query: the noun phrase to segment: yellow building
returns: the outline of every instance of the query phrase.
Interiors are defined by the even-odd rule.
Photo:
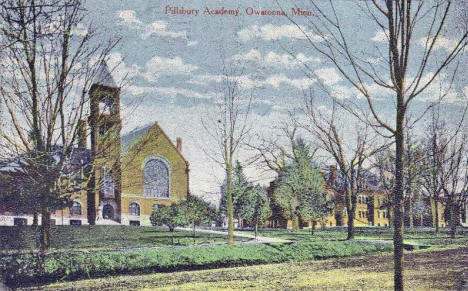
[[[379,227],[392,227],[392,220],[393,212],[391,206],[391,193],[380,187],[376,177],[368,172],[366,180],[363,184],[366,189],[357,194],[354,227],[374,226]],[[323,222],[318,222],[317,226],[331,227],[338,226],[347,226],[348,220],[348,214],[345,205],[345,197],[342,188],[343,183],[338,176],[336,166],[330,166],[329,171],[322,172],[327,183],[326,190],[328,194],[334,202],[334,208],[332,212],[324,218]],[[270,197],[272,210],[273,214],[271,218],[266,224],[267,227],[280,228],[292,228],[293,224],[292,221],[285,219],[281,212],[280,206],[275,205],[272,193],[279,186],[277,180],[273,180],[270,184],[268,191]],[[431,212],[424,215],[414,216],[414,226],[435,226],[435,204],[432,199],[426,201],[427,205],[431,207]],[[437,203],[439,227],[447,226],[444,217],[444,207],[442,203]],[[312,227],[312,221],[300,221],[301,227]]]
[[[154,210],[161,205],[167,205],[185,200],[189,192],[189,165],[182,154],[182,139],[178,137],[176,146],[157,123],[129,133],[121,138],[120,99],[120,89],[116,87],[108,70],[105,66],[97,83],[93,85],[90,94],[91,106],[89,122],[90,126],[92,159],[94,163],[90,181],[93,187],[89,187],[87,198],[88,217],[88,223],[107,224],[113,222],[129,225],[150,225],[149,217]]]
[[[90,90],[90,113],[87,120],[82,120],[77,127],[78,136],[77,147],[73,149],[69,164],[69,169],[76,169],[63,183],[69,183],[68,187],[78,189],[71,197],[71,204],[61,207],[52,213],[52,224],[66,225],[99,224],[150,225],[149,216],[161,205],[167,205],[185,200],[189,192],[189,164],[182,154],[182,139],[177,137],[175,145],[157,122],[121,137],[122,122],[120,115],[120,89],[116,85],[105,63],[104,62],[95,81]],[[8,203],[12,205],[0,205],[0,225],[24,225],[33,223],[33,215],[18,210],[14,203]]]

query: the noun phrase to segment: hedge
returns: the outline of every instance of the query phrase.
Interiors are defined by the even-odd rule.
[[[369,242],[355,241],[329,241],[325,242],[302,242],[286,244],[279,243],[226,246],[171,248],[129,252],[91,252],[52,254],[42,255],[31,253],[0,258],[0,270],[3,274],[4,280],[8,285],[13,286],[27,285],[31,283],[44,283],[63,280],[72,280],[122,274],[136,274],[213,268],[284,262],[288,261],[317,260],[331,258],[362,255],[391,250],[392,246],[388,244],[374,244]]]

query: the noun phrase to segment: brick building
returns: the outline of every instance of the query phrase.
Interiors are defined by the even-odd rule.
[[[150,225],[150,214],[161,205],[167,205],[185,200],[189,192],[189,164],[182,154],[182,139],[177,137],[175,145],[157,122],[121,137],[122,120],[120,114],[120,89],[116,85],[105,62],[101,67],[95,82],[90,89],[90,114],[87,121],[80,121],[78,143],[70,158],[70,167],[79,168],[70,176],[70,183],[77,183],[80,190],[71,196],[71,203],[54,211],[51,220],[56,224],[113,224]],[[30,210],[20,209],[12,198],[6,203],[0,203],[0,225],[33,224],[33,216]],[[4,192],[14,190],[7,184],[10,178],[21,174],[21,158],[0,161],[0,182],[6,185],[0,189],[0,198],[8,196]]]

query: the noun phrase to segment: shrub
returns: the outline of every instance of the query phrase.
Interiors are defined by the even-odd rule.
[[[361,255],[391,250],[391,245],[355,241],[337,242],[329,241],[327,242],[303,242],[287,244],[278,243],[249,245],[196,247],[159,249],[135,252],[78,252],[62,254],[49,254],[43,257],[36,253],[24,254],[0,258],[0,270],[4,275],[4,280],[10,285],[15,285],[33,282],[46,282],[84,278],[98,277],[119,274],[162,272],[237,266],[307,260]]]

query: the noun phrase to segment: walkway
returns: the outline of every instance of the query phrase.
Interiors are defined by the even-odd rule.
[[[276,238],[260,236],[255,237],[254,235],[248,234],[241,232],[236,232],[235,230],[234,235],[235,237],[239,237],[248,238],[252,239],[254,241],[251,241],[243,242],[243,244],[276,243],[289,243],[293,241]],[[228,236],[228,233],[225,231],[221,231],[205,229],[197,229],[194,231],[201,233],[207,233],[212,234],[223,235]],[[175,229],[179,230],[188,231],[194,230],[190,228],[186,228],[180,227]]]

